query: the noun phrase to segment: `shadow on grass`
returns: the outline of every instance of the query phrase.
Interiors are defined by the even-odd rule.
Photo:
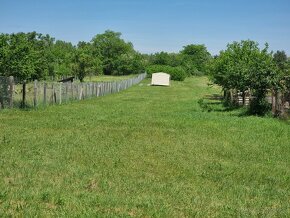
[[[241,107],[235,105],[231,105],[227,104],[223,101],[223,96],[222,96],[218,94],[214,94],[212,95],[207,95],[204,97],[198,100],[198,103],[202,111],[209,112],[223,112],[240,111]],[[243,111],[239,113],[239,116],[247,116],[246,112],[244,111]]]
[[[219,94],[213,94],[211,95],[204,95],[206,96],[202,99],[213,100],[218,100],[222,101],[223,100],[223,96],[222,96]]]
[[[259,114],[252,113],[249,107],[244,107],[242,106],[229,104],[224,101],[222,96],[217,94],[212,94],[214,95],[207,95],[204,97],[198,100],[198,103],[203,112],[231,112],[230,114],[231,116],[244,117],[254,116],[265,117],[273,117],[273,116],[270,109],[264,114],[259,115]],[[289,122],[289,119],[285,119],[288,120]]]

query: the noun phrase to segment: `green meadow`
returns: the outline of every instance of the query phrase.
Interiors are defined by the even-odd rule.
[[[115,81],[119,81],[128,79],[132,78],[136,76],[136,74],[130,74],[132,75],[116,76],[107,75],[93,76],[88,76],[84,78],[84,82],[104,82]]]
[[[127,90],[112,95],[33,110],[5,110],[0,112],[0,217],[290,217],[290,129],[289,122],[267,117],[244,116],[243,110],[226,110],[215,96],[221,94],[219,87],[207,85],[208,81],[206,77],[191,77],[182,82],[171,81],[171,87],[150,87],[147,79]]]

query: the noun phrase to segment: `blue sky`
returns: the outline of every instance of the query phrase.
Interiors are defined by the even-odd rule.
[[[133,43],[135,48],[143,53],[149,53],[161,51],[174,52],[181,50],[184,45],[193,44],[205,44],[212,54],[218,54],[220,50],[225,49],[228,42],[250,39],[257,41],[262,45],[267,41],[270,45],[270,50],[284,50],[290,56],[290,0],[174,0],[79,0],[0,0],[0,32],[4,33],[36,31],[49,34],[57,39],[69,41],[75,44],[79,41],[90,41],[95,34],[102,33],[108,29],[121,32],[124,39]]]

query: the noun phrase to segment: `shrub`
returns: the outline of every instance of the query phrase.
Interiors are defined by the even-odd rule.
[[[251,102],[248,111],[249,114],[253,114],[261,116],[265,115],[266,113],[270,111],[271,107],[271,105],[267,102],[265,98],[254,98]]]
[[[171,75],[171,79],[173,80],[180,81],[184,81],[184,80],[186,77],[186,73],[182,67],[172,67],[172,69],[170,69],[169,74]]]
[[[172,80],[180,81],[184,81],[185,77],[186,79],[186,74],[185,70],[181,67],[173,67],[165,65],[151,65],[146,68],[148,77],[151,77],[152,73],[162,72],[170,74]]]

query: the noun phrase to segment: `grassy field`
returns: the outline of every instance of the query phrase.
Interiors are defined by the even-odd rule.
[[[80,217],[201,217],[290,217],[290,128],[289,123],[270,118],[251,117],[243,116],[240,110],[227,111],[216,100],[209,100],[210,95],[220,93],[216,87],[208,87],[206,77],[188,79],[184,82],[172,82],[172,87],[148,87],[149,80],[145,80],[140,84],[120,93],[100,98],[81,101],[59,106],[52,106],[45,109],[27,111],[13,110],[0,112],[0,216]],[[201,98],[206,99],[200,104]]]
[[[84,82],[100,82],[117,81],[124,80],[132,78],[136,76],[137,75],[131,74],[133,75],[117,76],[104,75],[98,76],[94,76],[90,77],[88,76],[84,78]]]

